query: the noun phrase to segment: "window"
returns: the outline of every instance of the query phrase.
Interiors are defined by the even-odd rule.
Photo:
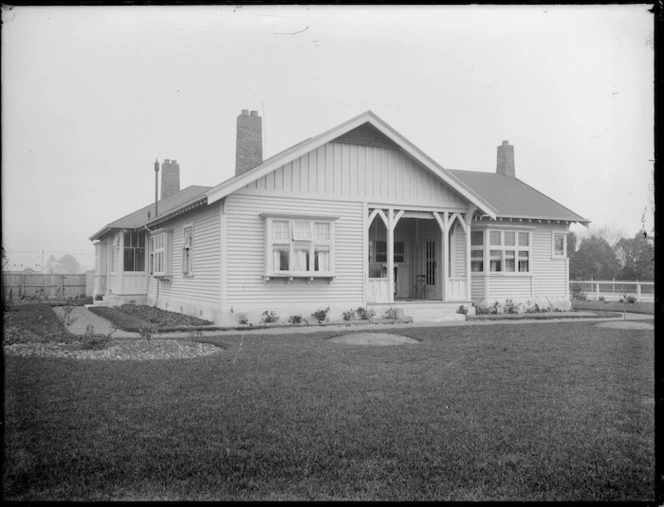
[[[553,251],[552,253],[553,257],[566,257],[566,239],[567,233],[559,233],[553,232]]]
[[[530,273],[530,232],[503,230],[488,230],[489,247],[488,254],[488,271],[494,273]],[[471,231],[471,272],[484,272],[484,238],[483,231]]]
[[[436,285],[436,258],[435,241],[426,241],[425,245],[426,263],[425,262],[426,276],[425,280],[427,286],[432,286]]]
[[[157,276],[164,276],[169,274],[167,252],[168,248],[169,236],[168,232],[163,232],[151,235],[149,244],[150,248],[150,274]]]
[[[124,231],[124,272],[140,272],[145,271],[145,232],[138,230],[132,231]]]
[[[273,274],[306,275],[325,274],[330,275],[333,271],[332,261],[333,245],[333,224],[332,220],[296,218],[298,219],[274,218],[268,218],[267,224],[268,238],[268,247],[267,272]]]
[[[182,259],[182,273],[185,275],[189,275],[193,274],[193,260],[192,256],[193,250],[193,226],[188,226],[183,228],[183,236]]]
[[[376,253],[375,262],[387,262],[387,241],[376,241]],[[393,262],[404,262],[404,242],[400,242],[394,241],[394,247]]]
[[[471,272],[484,272],[484,231],[471,231]]]

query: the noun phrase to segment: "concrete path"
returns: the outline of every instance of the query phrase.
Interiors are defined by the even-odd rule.
[[[607,318],[587,317],[539,319],[450,321],[446,322],[378,324],[374,323],[349,325],[306,326],[300,327],[279,327],[267,329],[217,330],[201,330],[202,336],[247,335],[273,334],[275,335],[341,331],[346,332],[355,332],[371,330],[376,331],[386,331],[416,327],[447,327],[456,326],[543,323],[551,323],[589,321],[597,322],[623,320],[654,320],[654,315],[628,313],[624,313],[622,318]],[[78,335],[84,334],[87,325],[93,325],[96,333],[105,334],[111,331],[112,325],[107,319],[97,316],[82,306],[76,306],[69,317],[76,320],[67,328],[71,332]],[[154,334],[153,338],[189,338],[190,334],[186,332],[167,332]],[[140,338],[139,333],[118,330],[112,336],[118,338]],[[53,307],[56,314],[62,319],[64,315],[63,307]],[[589,315],[593,315],[588,312],[583,312]],[[575,314],[580,315],[581,311]]]

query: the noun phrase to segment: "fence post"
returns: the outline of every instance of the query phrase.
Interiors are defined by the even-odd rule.
[[[64,284],[65,276],[63,275],[61,275],[61,285],[60,289],[61,297],[62,298],[64,299],[65,295],[64,294]]]
[[[641,286],[637,279],[636,283],[636,287],[637,301],[639,301],[640,303],[641,297]]]
[[[599,282],[596,282],[596,294],[598,300],[600,296],[599,283]]]
[[[613,278],[612,289],[612,293],[615,293],[615,277]]]
[[[25,273],[22,273],[22,291],[24,297],[25,295]],[[20,293],[19,296],[20,298]]]

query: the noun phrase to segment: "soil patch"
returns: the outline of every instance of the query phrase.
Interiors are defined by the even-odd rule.
[[[205,343],[155,339],[148,344],[145,340],[115,340],[106,348],[98,350],[90,350],[82,349],[80,343],[17,343],[3,346],[5,353],[14,355],[99,360],[142,360],[165,359],[185,359],[210,355],[220,353],[223,349],[215,345]]]
[[[611,321],[594,324],[599,327],[618,329],[633,329],[650,330],[654,330],[654,326],[650,323],[634,321]]]
[[[417,344],[420,342],[405,336],[387,333],[352,333],[328,339],[330,342],[357,345],[394,345]]]

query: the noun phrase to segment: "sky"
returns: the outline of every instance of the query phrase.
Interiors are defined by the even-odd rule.
[[[331,128],[369,109],[445,168],[492,172],[496,169],[496,148],[505,139],[515,146],[516,177],[593,222],[592,228],[609,228],[630,237],[642,228],[653,230],[654,75],[653,16],[646,5],[581,6],[198,6],[26,7],[2,8],[2,241],[11,263],[39,268],[42,256],[73,254],[85,269],[94,268],[94,247],[88,238],[108,223],[154,201],[154,160],[176,159],[180,165],[180,185],[216,185],[234,175],[236,118],[242,109],[258,110],[264,121],[264,158]]]

